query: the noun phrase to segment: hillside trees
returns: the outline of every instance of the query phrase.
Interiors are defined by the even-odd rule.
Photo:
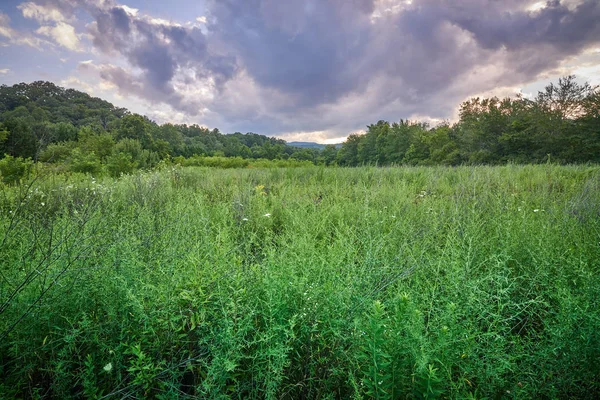
[[[249,132],[228,134],[197,125],[169,124],[160,125],[149,119],[72,89],[65,89],[48,82],[37,82],[0,87],[0,157],[7,155],[49,163],[63,163],[75,170],[107,171],[113,174],[156,165],[159,160],[180,157],[188,158],[200,156],[234,157],[276,160],[301,160],[328,165],[354,166],[366,164],[379,165],[437,165],[521,163],[541,163],[549,160],[562,163],[600,162],[600,92],[598,88],[578,81],[572,76],[567,76],[548,86],[531,99],[518,95],[513,98],[472,98],[460,104],[458,121],[452,124],[445,122],[433,127],[424,122],[401,119],[397,122],[380,121],[367,126],[365,134],[351,134],[341,147],[329,146],[321,150],[300,148],[287,145],[285,141]]]
[[[574,76],[568,76],[550,84],[533,99],[528,99],[518,94],[515,98],[473,98],[461,103],[458,121],[454,124],[445,123],[433,128],[424,123],[401,120],[390,125],[385,120],[368,126],[365,135],[351,135],[338,153],[338,164],[345,165],[378,164],[383,165],[395,164],[426,165],[440,164],[455,165],[463,163],[474,164],[496,164],[509,162],[526,163],[538,163],[550,160],[562,163],[600,162],[600,90],[586,83],[578,83]]]
[[[41,82],[23,83],[11,86],[0,85],[0,158],[7,155],[49,163],[65,163],[74,171],[98,173],[105,169],[113,176],[130,172],[136,168],[149,168],[157,164],[159,160],[173,157],[218,156],[251,158],[286,159],[296,154],[294,159],[316,161],[319,153],[309,152],[286,145],[285,141],[253,133],[224,135],[217,129],[210,129],[196,125],[157,124],[146,117],[130,113],[107,102],[72,89],[65,89],[48,82]]]

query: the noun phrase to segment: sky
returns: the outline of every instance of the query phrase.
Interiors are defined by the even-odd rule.
[[[381,120],[413,119],[435,123],[455,120],[460,103],[474,96],[533,96],[550,82],[572,73],[582,82],[600,85],[600,0],[169,0],[0,0],[0,85],[45,80],[80,90],[149,117],[159,123],[194,123],[225,132],[253,132],[285,139],[334,143]]]

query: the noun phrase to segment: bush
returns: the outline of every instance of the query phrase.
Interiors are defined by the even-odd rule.
[[[61,162],[67,159],[71,154],[73,150],[76,145],[76,142],[62,142],[60,143],[52,143],[45,149],[41,152],[38,158],[38,161],[45,162]]]
[[[4,183],[11,184],[19,183],[23,177],[29,174],[33,166],[33,162],[29,159],[24,159],[20,157],[13,157],[9,155],[5,155],[5,157],[0,160],[0,175]]]
[[[70,169],[74,172],[80,172],[84,173],[97,174],[101,172],[102,168],[100,161],[94,152],[92,152],[84,155],[78,147],[72,151],[70,163]]]
[[[124,174],[132,173],[135,169],[137,164],[132,160],[132,156],[130,154],[118,152],[114,152],[107,160],[106,166],[110,176],[114,177],[118,177]]]

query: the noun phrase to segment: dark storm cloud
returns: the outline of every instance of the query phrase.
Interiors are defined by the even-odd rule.
[[[214,35],[229,45],[239,62],[260,85],[288,93],[296,101],[286,111],[292,113],[299,108],[335,102],[350,93],[363,91],[374,78],[384,76],[391,82],[377,94],[380,105],[402,98],[410,102],[404,107],[407,111],[431,113],[429,98],[452,85],[471,69],[500,60],[500,56],[510,58],[512,70],[494,84],[505,85],[518,84],[531,79],[549,67],[553,67],[599,38],[600,2],[589,0],[572,9],[557,1],[548,3],[538,12],[526,11],[524,1],[471,0],[456,2],[437,0],[416,0],[409,4],[397,2],[404,9],[394,14],[383,9],[380,18],[372,18],[377,5],[371,1],[350,2],[346,1],[252,1],[213,1],[210,8],[215,22],[209,27]],[[475,43],[465,42],[465,38],[472,39]],[[523,51],[531,53],[524,57]]]
[[[154,102],[163,102],[193,115],[199,107],[208,107],[230,126],[248,125],[248,129],[271,133],[286,130],[325,130],[337,125],[335,121],[346,120],[345,129],[354,129],[381,118],[400,119],[413,113],[447,118],[452,107],[465,97],[495,87],[519,85],[530,81],[600,40],[600,2],[593,0],[579,1],[577,7],[566,1],[550,1],[534,11],[526,9],[533,0],[415,0],[411,2],[388,0],[208,0],[208,24],[204,27],[175,24],[131,12],[111,0],[80,3],[73,0],[43,0],[43,4],[57,4],[63,11],[84,7],[94,20],[90,30],[94,46],[104,53],[122,55],[143,74],[136,74],[110,66],[102,66],[102,76],[118,85],[122,93],[131,93]],[[182,69],[187,70],[184,80],[190,87],[207,78],[214,83],[214,97],[200,101],[183,94],[175,82]]]
[[[361,71],[355,67],[368,50],[372,37],[370,18],[374,6],[372,1],[312,1],[278,0],[251,0],[247,1],[215,1],[209,6],[215,22],[209,26],[211,33],[229,45],[252,77],[261,85],[276,88],[295,96],[300,105],[335,101],[340,96],[350,91],[358,89],[368,81],[361,75]]]
[[[96,22],[96,27],[94,31],[93,40],[94,45],[101,50],[106,52],[115,49],[117,50],[125,47],[131,32],[130,25],[130,19],[124,9],[120,8],[112,8],[101,13],[98,9],[94,14]]]
[[[196,115],[201,107],[195,102],[184,102],[183,97],[176,93],[173,84],[173,79],[178,69],[185,68],[192,72],[194,77],[200,78],[213,77],[217,83],[226,81],[232,77],[236,69],[234,57],[210,54],[207,45],[206,37],[198,27],[184,27],[161,20],[153,20],[148,17],[137,17],[118,5],[112,4],[101,7],[87,6],[95,22],[89,29],[94,45],[103,52],[121,54],[134,66],[143,71],[142,82],[144,89],[140,90],[137,84],[130,85],[124,84],[124,80],[136,81],[140,79],[130,74],[128,78],[123,77],[126,71],[122,70],[115,74],[115,68],[105,67],[103,77],[111,80],[123,91],[129,90],[138,96],[142,95],[152,102],[165,102],[192,115]]]

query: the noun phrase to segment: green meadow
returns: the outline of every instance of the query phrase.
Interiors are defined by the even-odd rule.
[[[545,165],[531,166],[466,167],[328,168],[319,167],[222,169],[174,166],[114,178],[40,171],[18,185],[0,186],[0,398],[112,398],[404,399],[597,398],[600,388],[600,167]]]

